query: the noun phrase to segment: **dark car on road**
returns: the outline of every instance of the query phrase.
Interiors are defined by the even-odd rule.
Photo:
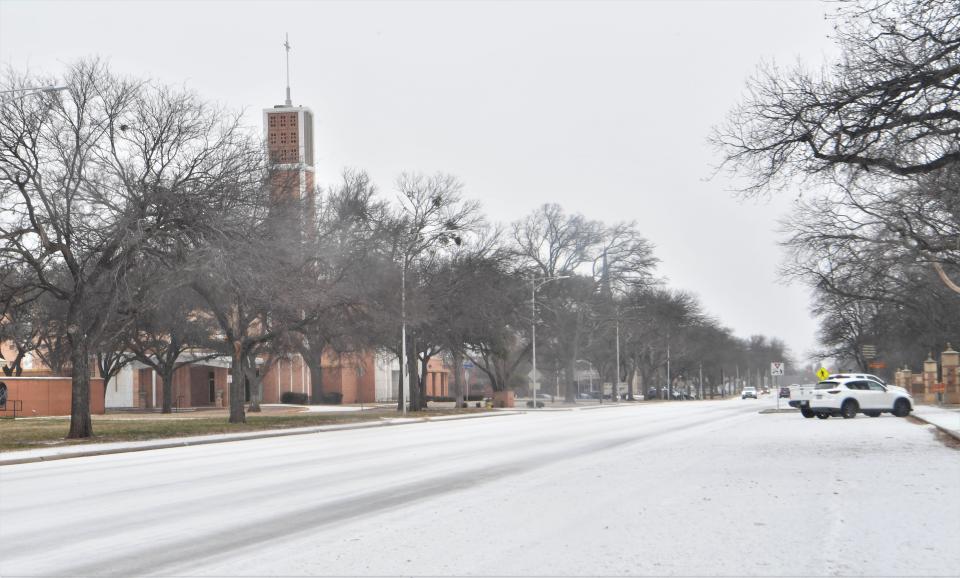
[[[789,387],[781,387],[779,390],[779,398],[785,398],[789,399],[790,397],[790,391]]]

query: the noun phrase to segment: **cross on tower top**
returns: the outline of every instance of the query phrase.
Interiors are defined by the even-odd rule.
[[[285,47],[286,55],[286,99],[285,103],[288,107],[292,105],[290,90],[289,58],[291,46],[289,42],[289,36],[287,32],[283,46]]]

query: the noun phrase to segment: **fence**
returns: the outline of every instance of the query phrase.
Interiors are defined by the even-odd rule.
[[[948,404],[960,404],[960,353],[954,350],[949,342],[945,350],[941,353],[939,363],[931,353],[923,363],[923,370],[919,373],[915,373],[908,367],[895,371],[895,384],[905,388],[913,395],[916,401],[923,403],[936,403],[941,401]]]

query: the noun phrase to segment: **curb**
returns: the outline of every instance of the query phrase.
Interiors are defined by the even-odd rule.
[[[198,439],[186,441],[164,441],[149,445],[82,451],[44,456],[35,456],[19,458],[0,459],[0,466],[52,461],[75,458],[183,447],[290,436],[381,427],[406,425],[436,421],[446,421],[492,417],[517,414],[522,412],[512,411],[508,412],[488,412],[458,416],[417,417],[411,418],[390,418],[379,421],[373,421],[350,424],[274,430],[266,430],[249,435],[235,435],[231,437],[211,439]]]
[[[960,432],[943,427],[935,423],[931,422],[916,414],[911,412],[910,417],[914,418],[923,423],[934,427],[945,434],[953,438],[958,441],[960,441]]]
[[[620,404],[610,403],[610,404],[582,406],[577,405],[558,407],[554,406],[538,408],[535,409],[531,407],[519,406],[509,411],[524,413],[564,412],[571,411],[581,411],[603,409],[622,407],[633,407],[633,404]]]

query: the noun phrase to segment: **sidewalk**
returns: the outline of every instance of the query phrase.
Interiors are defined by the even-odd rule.
[[[209,444],[326,432],[411,424],[424,422],[493,417],[522,413],[518,411],[500,412],[491,411],[464,415],[451,415],[430,417],[386,418],[376,421],[320,426],[254,431],[231,434],[217,434],[138,441],[83,444],[4,452],[0,452],[0,466],[82,457]]]
[[[911,415],[929,424],[933,425],[957,439],[960,439],[960,407],[954,406],[945,407],[917,404]]]

